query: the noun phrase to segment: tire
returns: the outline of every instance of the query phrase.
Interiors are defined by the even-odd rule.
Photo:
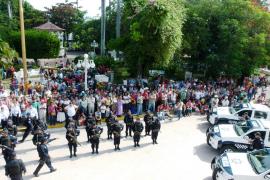
[[[213,170],[212,177],[213,180],[219,180],[216,178],[218,178],[217,174],[220,170],[220,168],[217,168]]]
[[[237,150],[234,146],[230,145],[225,145],[220,148],[220,153],[222,154],[226,152],[236,152]]]
[[[207,140],[206,140],[208,145],[210,146],[209,140],[210,140],[211,135],[209,133],[207,136]]]
[[[216,157],[214,157],[211,162],[211,169],[213,169],[213,166],[216,160]]]

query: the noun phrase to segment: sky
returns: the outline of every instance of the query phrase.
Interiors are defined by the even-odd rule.
[[[79,6],[80,8],[81,6],[81,10],[86,11],[87,11],[87,16],[89,17],[93,17],[100,16],[100,12],[101,0],[78,0]],[[30,3],[33,7],[40,10],[44,10],[44,7],[51,7],[51,6],[56,4],[57,3],[63,3],[66,1],[64,0],[24,0]],[[76,0],[68,0],[68,2],[76,2]],[[108,5],[109,0],[106,0],[106,5]]]

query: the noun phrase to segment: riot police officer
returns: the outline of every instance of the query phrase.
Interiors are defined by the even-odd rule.
[[[139,143],[141,134],[144,128],[142,122],[141,124],[140,118],[137,118],[133,126],[134,138],[133,136],[134,142],[134,147],[140,146]]]
[[[55,167],[54,169],[51,163],[51,159],[48,152],[48,148],[46,144],[47,143],[47,139],[44,138],[40,140],[41,144],[38,144],[37,149],[40,159],[38,167],[36,169],[33,174],[34,176],[38,177],[38,174],[40,170],[43,166],[46,162],[46,164],[50,170],[50,172],[52,172],[56,171]]]
[[[15,136],[17,135],[17,126],[13,124],[13,122],[10,118],[7,122],[7,127],[6,127],[8,131],[9,136],[10,135]]]
[[[161,126],[161,124],[159,120],[157,119],[159,118],[155,118],[151,126],[151,128],[152,132],[151,137],[153,141],[153,144],[158,144],[157,141],[158,134],[160,130]]]
[[[24,123],[24,126],[26,126],[26,129],[23,135],[23,136],[22,140],[18,141],[22,143],[23,141],[24,143],[24,141],[30,133],[31,131],[32,133],[33,127],[32,120],[30,116],[30,113],[27,113],[27,117]]]
[[[95,120],[92,116],[91,114],[87,119],[86,122],[86,127],[85,131],[86,129],[87,138],[87,142],[90,142],[90,135],[93,127],[95,123]]]
[[[115,151],[120,150],[120,146],[119,148],[121,137],[121,132],[123,129],[123,125],[121,124],[117,121],[115,122],[114,122],[112,126],[112,130],[114,137],[114,143],[115,149],[114,149]]]
[[[76,130],[73,128],[68,128],[66,134],[66,138],[68,142],[68,145],[70,153],[70,157],[71,159],[74,154],[74,157],[78,156],[76,155],[77,147],[77,137]],[[73,149],[73,155],[72,153],[72,148]]]
[[[113,126],[116,121],[115,116],[114,115],[110,115],[106,120],[107,132],[107,139],[112,139],[113,130]]]
[[[8,134],[8,130],[6,129],[4,129],[0,138],[0,142],[2,146],[1,145],[2,149],[2,153],[4,157],[6,163],[8,163],[10,161],[12,153],[14,152],[15,145],[17,140],[16,137],[12,136]]]
[[[145,136],[148,135],[150,135],[151,127],[152,121],[153,123],[153,118],[150,113],[150,111],[147,111],[146,115],[144,116],[145,128]]]
[[[90,134],[90,139],[92,151],[92,155],[93,154],[96,152],[98,155],[99,151],[98,152],[99,147],[100,135],[102,134],[103,130],[104,129],[100,127],[95,125],[96,124],[94,124]]]
[[[126,114],[124,118],[124,122],[126,125],[126,138],[129,134],[130,137],[132,137],[132,130],[133,124],[134,122],[133,117],[130,110],[129,110],[127,114]]]
[[[14,151],[11,155],[11,157],[10,161],[6,164],[5,169],[5,173],[7,177],[8,175],[11,179],[12,180],[23,180],[22,175],[22,173],[26,174],[26,169],[24,164],[22,160],[20,159],[16,159],[16,154]]]

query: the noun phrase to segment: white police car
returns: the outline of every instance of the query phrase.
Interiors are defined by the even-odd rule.
[[[218,124],[230,124],[238,122],[242,116],[246,113],[247,113],[251,120],[269,120],[270,122],[270,108],[265,105],[259,104],[253,104],[249,103],[243,105],[243,108],[238,111],[237,111],[232,107],[220,107],[214,108],[208,119],[208,122],[213,125]]]
[[[213,171],[212,178],[214,180],[270,180],[270,149],[261,149],[263,150],[252,151],[254,152],[242,153],[237,152],[239,153],[228,152],[214,158],[211,164],[211,167]]]
[[[249,150],[251,145],[250,143],[250,139],[254,139],[257,132],[260,132],[261,136],[264,141],[265,148],[266,147],[270,147],[270,121],[250,120],[248,121],[243,121],[236,124],[224,124],[216,125],[212,127],[209,128],[206,133],[207,139],[207,144],[213,148],[220,151],[222,153],[228,151],[247,151]]]

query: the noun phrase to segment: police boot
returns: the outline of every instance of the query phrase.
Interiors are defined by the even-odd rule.
[[[95,153],[94,148],[92,145],[92,154],[94,154]]]
[[[137,142],[137,146],[140,147],[139,142]]]
[[[137,145],[136,141],[135,143],[134,141],[134,147],[138,146]]]
[[[117,150],[117,146],[115,144],[115,150],[114,148],[115,152]]]
[[[120,149],[119,144],[118,143],[117,148],[119,151]]]
[[[74,152],[74,157],[77,157],[76,152]]]

